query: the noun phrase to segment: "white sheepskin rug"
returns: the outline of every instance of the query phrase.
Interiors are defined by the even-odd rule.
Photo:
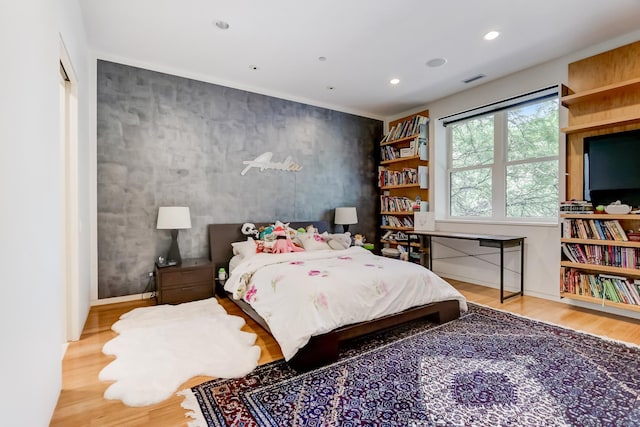
[[[121,400],[128,406],[143,406],[157,403],[171,396],[179,386],[192,377],[201,375],[222,378],[243,377],[255,368],[260,355],[260,348],[255,346],[256,334],[240,331],[245,322],[241,317],[228,315],[214,298],[172,306],[166,305],[137,308],[121,316],[111,328],[120,335],[106,343],[103,348],[103,353],[117,357],[99,373],[99,379],[103,381],[116,381],[105,390],[105,399]]]

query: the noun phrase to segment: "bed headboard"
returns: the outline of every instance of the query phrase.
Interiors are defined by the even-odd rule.
[[[208,224],[209,244],[209,256],[214,265],[214,269],[217,273],[218,268],[223,267],[229,272],[228,264],[233,254],[231,243],[246,240],[247,236],[242,234],[241,229],[243,223],[233,223],[229,224]],[[302,229],[312,224],[321,233],[328,230],[328,223],[325,221],[303,221],[301,222],[292,222],[288,225],[295,229],[302,227]],[[263,226],[268,226],[273,223],[255,223],[256,228]]]

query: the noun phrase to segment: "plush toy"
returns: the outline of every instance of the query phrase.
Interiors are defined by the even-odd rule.
[[[351,237],[350,232],[330,234],[325,232],[321,235],[325,241],[332,249],[337,250],[341,250],[349,248],[351,245]]]
[[[258,231],[253,223],[244,223],[241,228],[241,232],[245,235],[250,236],[257,238],[258,238],[259,234],[259,231]]]
[[[359,246],[363,246],[365,241],[365,239],[363,235],[359,234],[355,234],[354,237],[354,245]]]
[[[297,252],[304,251],[304,249],[296,246],[292,243],[291,239],[288,234],[285,226],[279,225],[274,228],[273,233],[276,237],[275,242],[271,250],[272,253],[282,253]]]

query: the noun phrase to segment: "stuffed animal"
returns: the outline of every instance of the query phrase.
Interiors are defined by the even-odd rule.
[[[241,228],[241,231],[243,235],[251,236],[257,239],[259,235],[259,231],[258,231],[253,223],[244,223]]]
[[[355,234],[354,237],[354,245],[357,246],[363,246],[365,241],[365,239],[363,235],[359,234]]]
[[[282,253],[297,252],[304,251],[304,249],[296,246],[292,243],[291,239],[288,234],[285,226],[279,225],[274,228],[273,233],[276,237],[275,242],[271,250],[272,253]]]
[[[332,249],[337,250],[341,250],[349,248],[351,245],[351,237],[350,232],[330,234],[325,231],[322,235],[323,238]]]

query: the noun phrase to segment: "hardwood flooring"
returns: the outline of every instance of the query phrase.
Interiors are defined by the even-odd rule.
[[[98,373],[114,358],[102,354],[101,350],[104,344],[117,335],[110,328],[121,315],[135,307],[154,305],[151,300],[132,302],[92,307],[80,340],[70,343],[63,361],[63,386],[50,426],[96,426],[146,426],[163,427],[186,426],[185,410],[180,406],[182,398],[175,396],[155,405],[139,408],[128,407],[118,401],[109,401],[102,397],[109,383],[98,381]],[[565,304],[528,296],[511,298],[500,305],[498,290],[448,279],[469,301],[536,319],[599,335],[640,345],[640,321],[628,318],[605,314],[600,312],[572,307]],[[283,358],[279,348],[271,337],[249,318],[243,330],[257,333],[257,343],[262,349],[260,364]],[[229,314],[243,316],[242,312],[228,300],[221,300],[221,304]],[[209,377],[195,377],[184,383],[179,389],[190,387],[210,379]]]

